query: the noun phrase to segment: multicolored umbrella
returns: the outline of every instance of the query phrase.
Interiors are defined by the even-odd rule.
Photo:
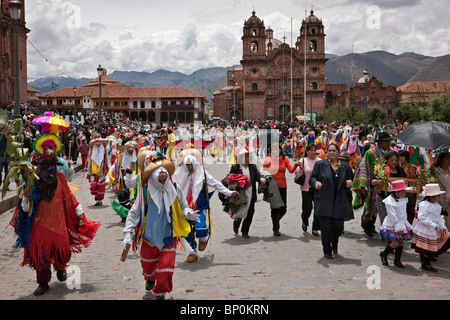
[[[39,116],[33,119],[31,123],[39,125],[42,127],[40,129],[41,133],[49,133],[58,134],[58,130],[60,129],[64,131],[68,129],[68,126],[64,119],[60,118],[60,116],[59,115],[55,115],[51,112],[46,112],[43,116]]]

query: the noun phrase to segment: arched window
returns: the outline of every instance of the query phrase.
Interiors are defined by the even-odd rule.
[[[317,90],[318,89],[318,85],[317,82],[313,82],[312,85],[313,90]]]
[[[258,84],[257,83],[253,83],[252,86],[252,91],[255,91],[253,92],[258,91]]]
[[[258,46],[257,42],[252,42],[250,48],[252,52],[257,52],[258,50]]]

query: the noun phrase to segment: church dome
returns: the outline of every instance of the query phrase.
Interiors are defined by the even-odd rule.
[[[256,13],[253,9],[252,15],[249,19],[245,21],[245,25],[260,25],[264,23],[256,16]]]
[[[317,18],[314,14],[314,12],[312,9],[310,12],[310,16],[307,17],[306,20],[307,23],[314,23],[321,22],[321,20]]]

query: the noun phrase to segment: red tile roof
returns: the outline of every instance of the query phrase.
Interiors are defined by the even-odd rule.
[[[400,91],[404,93],[413,93],[422,91],[425,92],[437,93],[438,92],[450,90],[450,80],[446,80],[448,81],[419,81],[408,83],[399,87],[397,87],[397,91]]]

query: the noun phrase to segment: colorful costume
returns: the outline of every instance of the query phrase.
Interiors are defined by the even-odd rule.
[[[142,184],[139,195],[129,212],[124,230],[124,244],[132,244],[131,234],[135,233],[134,242],[140,249],[141,263],[146,284],[146,290],[152,290],[157,298],[164,298],[166,293],[172,291],[172,279],[174,270],[176,254],[176,248],[180,237],[186,236],[189,232],[190,228],[186,219],[197,220],[199,216],[189,208],[181,188],[175,186],[168,177],[163,184],[158,180],[161,172],[166,174],[170,177],[174,171],[174,165],[162,155],[156,155],[144,171],[142,175]]]
[[[126,185],[124,177],[126,169],[130,169],[131,163],[136,162],[137,158],[137,143],[132,141],[126,141],[121,147],[121,149],[114,163],[111,167],[109,171],[109,178],[117,187],[113,190],[118,198],[118,203],[122,206],[128,209],[132,208],[131,207],[130,200],[130,188]]]
[[[191,224],[192,230],[185,239],[191,247],[191,251],[188,257],[188,262],[194,262],[198,260],[197,247],[197,238],[199,241],[198,248],[200,252],[206,248],[207,242],[210,235],[212,222],[209,213],[210,211],[209,200],[214,191],[210,193],[208,191],[208,186],[213,188],[226,196],[231,197],[232,192],[215,179],[207,172],[202,168],[203,164],[201,153],[195,149],[183,150],[179,155],[178,162],[179,167],[174,175],[177,187],[182,189],[186,197],[187,202],[192,209],[196,210],[200,210],[200,221]],[[186,166],[188,164],[192,164],[195,171],[191,174]]]
[[[355,169],[356,165],[358,162],[359,158],[358,151],[359,141],[358,136],[356,133],[352,133],[343,143],[340,148],[341,151],[346,151],[349,155],[350,160],[349,164],[352,169]]]
[[[26,198],[21,198],[10,223],[18,237],[15,246],[17,248],[24,248],[24,257],[21,266],[28,265],[36,270],[39,286],[34,295],[39,295],[48,290],[48,283],[51,278],[51,266],[53,265],[60,281],[65,281],[65,270],[73,254],[81,252],[82,248],[88,247],[93,239],[100,225],[99,223],[88,221],[85,216],[81,206],[70,189],[64,174],[56,171],[56,157],[51,155],[44,155],[38,164],[38,175],[43,182],[39,181],[35,183],[30,200]],[[46,188],[46,184],[51,185],[57,184],[53,197],[49,199],[43,197],[42,188]],[[80,229],[80,219],[83,225]]]
[[[106,140],[99,138],[95,138],[90,141],[90,148],[88,168],[88,178],[90,182],[90,189],[91,193],[95,198],[97,206],[102,204],[104,197],[106,186],[106,178],[107,178],[110,165],[109,158],[107,154],[106,145]]]
[[[450,247],[450,233],[447,229],[442,213],[442,208],[439,202],[432,202],[425,200],[419,203],[418,222],[414,230],[414,234],[411,248],[421,255],[422,268],[429,271],[437,271],[430,263],[432,257],[437,257],[448,250]],[[429,196],[445,194],[445,191],[440,191],[439,184],[427,184],[425,187],[424,195]]]

